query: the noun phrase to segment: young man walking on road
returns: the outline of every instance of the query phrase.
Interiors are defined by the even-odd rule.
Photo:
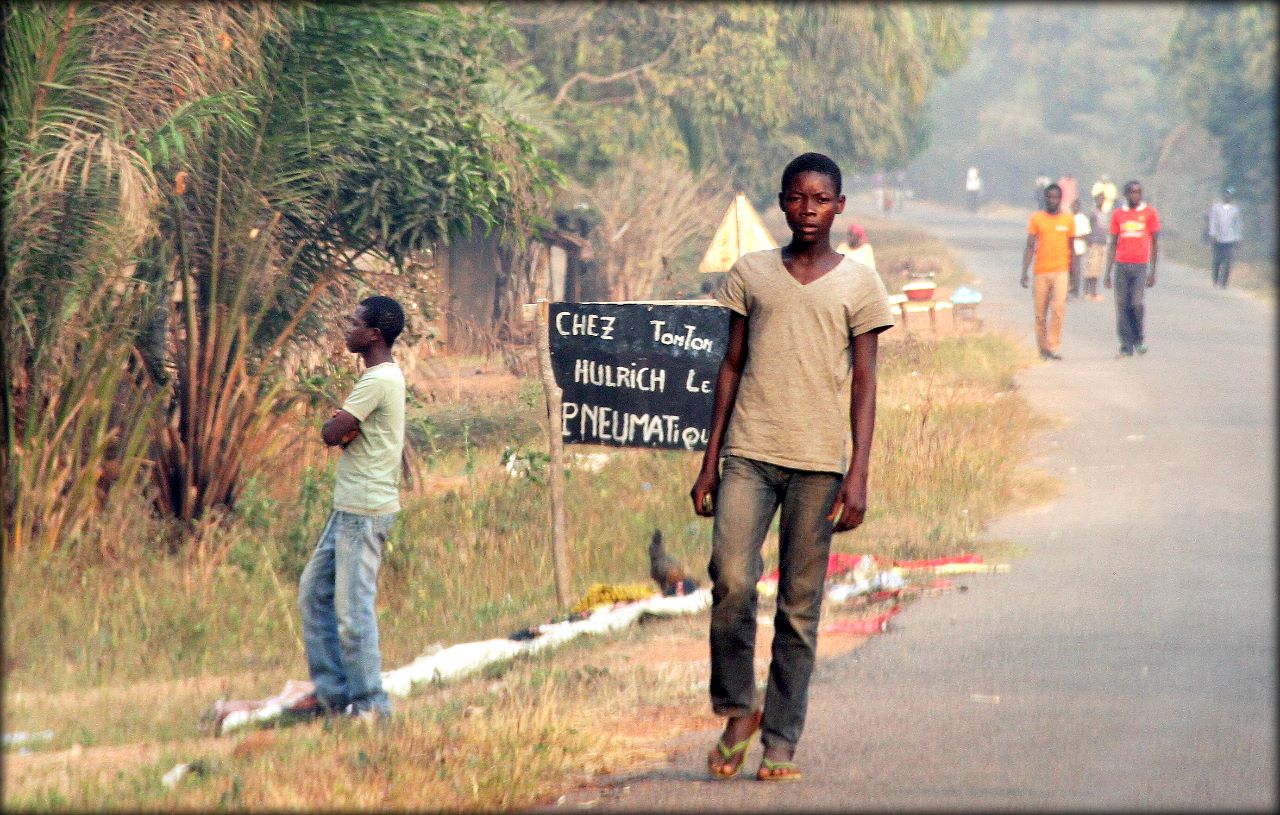
[[[1042,360],[1061,360],[1059,350],[1072,261],[1072,242],[1075,232],[1075,220],[1071,213],[1061,211],[1061,188],[1056,184],[1049,184],[1044,190],[1044,209],[1032,214],[1028,223],[1028,234],[1022,263],[1021,284],[1024,289],[1029,285],[1028,270],[1034,257],[1034,273],[1033,300],[1037,343]]]
[[[1241,216],[1239,208],[1233,201],[1233,187],[1225,187],[1222,200],[1214,203],[1210,211],[1207,233],[1212,244],[1212,277],[1215,287],[1226,289],[1231,269],[1232,257],[1235,247],[1242,239]]]
[[[714,297],[732,311],[728,346],[716,382],[708,445],[691,496],[696,514],[715,518],[709,572],[714,584],[710,629],[711,670],[710,695],[715,714],[727,717],[726,729],[707,759],[713,778],[731,778],[739,772],[756,731],[761,729],[764,753],[756,778],[767,781],[798,780],[802,774],[792,758],[804,724],[809,681],[815,663],[817,632],[832,533],[856,528],[864,518],[875,409],[878,333],[894,324],[884,286],[876,272],[830,248],[830,229],[845,203],[839,167],[825,155],[807,152],[790,162],[783,172],[779,202],[793,236],[786,248],[744,254],[734,265]],[[779,505],[779,581],[769,677],[763,708],[757,705],[754,665],[757,618],[757,583],[763,571],[761,548]]]
[[[299,602],[302,615],[304,646],[317,700],[323,711],[371,719],[390,714],[390,702],[381,685],[381,663],[375,601],[383,545],[399,510],[398,485],[404,436],[405,386],[401,371],[390,350],[405,325],[402,307],[392,298],[376,296],[364,299],[349,317],[345,340],[347,349],[362,356],[366,368],[345,402],[321,428],[324,444],[343,448],[336,470],[333,510],[315,550],[301,577]]]
[[[1148,350],[1144,341],[1144,290],[1155,285],[1160,224],[1156,209],[1142,200],[1142,185],[1134,179],[1124,186],[1125,205],[1112,210],[1108,255],[1104,281],[1105,288],[1112,288],[1113,267],[1115,272],[1115,297],[1117,316],[1117,328],[1120,344],[1119,357],[1131,357],[1135,354],[1145,354]]]
[[[1090,229],[1087,238],[1086,255],[1084,265],[1084,298],[1098,302],[1102,297],[1098,290],[1098,285],[1102,277],[1107,255],[1107,246],[1109,238],[1109,216],[1104,192],[1100,191],[1093,196],[1095,204],[1088,216]]]

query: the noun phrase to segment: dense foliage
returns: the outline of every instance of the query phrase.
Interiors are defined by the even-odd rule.
[[[946,5],[599,3],[562,5],[93,3],[49,1],[5,7],[4,222],[4,450],[6,539],[50,548],[120,496],[147,492],[158,509],[189,524],[235,503],[246,463],[284,441],[270,427],[291,398],[275,372],[318,306],[351,294],[358,256],[376,255],[397,265],[478,230],[513,254],[570,208],[596,253],[599,276],[614,295],[647,297],[676,256],[711,228],[732,187],[771,199],[782,162],[806,148],[827,151],[851,171],[903,164],[925,144],[924,101],[934,78],[961,65],[973,12]]]
[[[514,229],[534,218],[557,173],[537,152],[534,129],[502,106],[505,73],[493,54],[514,35],[497,12],[430,5],[277,6],[268,4],[52,3],[11,4],[4,11],[5,82],[3,179],[5,192],[4,365],[5,539],[49,549],[150,472],[159,508],[188,522],[234,502],[244,462],[269,444],[280,391],[268,375],[281,349],[335,280],[352,277],[354,257],[366,251],[395,261],[477,227]]]
[[[1252,4],[1200,4],[1185,9],[1167,48],[1168,71],[1178,80],[1179,97],[1194,120],[1220,141],[1225,182],[1234,186],[1250,217],[1255,234],[1272,234],[1275,190],[1275,141],[1276,11],[1274,5]]]
[[[851,172],[903,164],[923,146],[923,108],[933,77],[957,68],[964,58],[972,12],[961,6],[933,5],[648,3],[534,4],[514,7],[513,23],[525,38],[508,63],[533,77],[568,137],[555,154],[569,173],[586,184],[636,150],[666,161],[680,160],[694,173],[714,166],[761,203],[773,197],[781,165],[798,153],[812,149],[827,152]]]

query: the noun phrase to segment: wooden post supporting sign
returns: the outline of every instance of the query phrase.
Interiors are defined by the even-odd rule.
[[[550,511],[551,544],[557,602],[563,609],[570,605],[570,575],[566,540],[564,506],[565,500],[565,467],[564,444],[561,432],[562,419],[561,390],[555,380],[550,351],[549,301],[541,298],[537,302],[537,339],[539,370],[545,394],[550,459],[549,464]]]

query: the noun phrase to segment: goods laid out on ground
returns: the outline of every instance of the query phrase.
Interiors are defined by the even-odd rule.
[[[655,591],[650,583],[593,584],[567,616],[514,631],[509,637],[434,647],[405,666],[382,673],[383,687],[390,696],[405,698],[421,685],[451,682],[473,675],[486,667],[553,648],[584,635],[599,635],[622,630],[645,616],[678,616],[698,613],[711,605],[711,591],[697,586],[662,550],[657,533],[651,549],[651,570],[662,591]],[[838,619],[824,626],[825,633],[870,634],[885,631],[889,620],[902,610],[902,601],[918,594],[949,590],[953,585],[939,575],[1005,572],[1008,564],[983,564],[981,556],[969,554],[925,560],[882,562],[871,555],[830,554],[826,592],[831,602],[848,607],[873,605],[893,601],[889,608],[865,619]],[[261,700],[220,700],[205,715],[213,722],[214,733],[224,734],[249,726],[277,723],[283,718],[312,716],[319,711],[312,683],[290,679],[278,694]],[[778,569],[773,569],[756,585],[762,597],[774,597],[777,591]],[[909,578],[933,576],[932,583],[909,582]]]
[[[853,607],[869,607],[890,601],[894,603],[885,611],[863,619],[838,619],[824,624],[821,632],[868,635],[885,631],[890,619],[903,609],[902,602],[919,594],[933,594],[955,588],[954,584],[941,575],[1009,572],[1009,564],[986,564],[979,554],[964,554],[924,560],[895,560],[888,564],[870,555],[855,555],[833,553],[829,555],[826,594],[834,609]],[[776,596],[779,573],[776,568],[762,577],[756,588],[763,597]],[[933,581],[922,583],[917,578],[933,575]]]

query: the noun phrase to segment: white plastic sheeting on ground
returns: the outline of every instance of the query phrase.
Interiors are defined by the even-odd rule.
[[[643,600],[598,608],[587,619],[546,624],[537,627],[538,635],[528,640],[496,639],[457,644],[417,658],[409,664],[382,674],[383,689],[391,696],[406,697],[417,687],[426,683],[444,683],[471,675],[490,665],[559,646],[582,635],[598,635],[620,630],[632,625],[644,616],[680,616],[698,613],[711,605],[711,589],[701,589],[690,594],[669,597],[658,595]],[[230,711],[221,721],[219,731],[224,734],[251,724],[262,724],[278,718],[304,695],[310,692],[310,684],[290,680],[281,694],[252,709]]]

